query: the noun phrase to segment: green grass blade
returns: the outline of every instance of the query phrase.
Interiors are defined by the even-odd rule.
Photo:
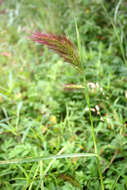
[[[55,155],[44,157],[28,158],[22,159],[8,160],[4,161],[0,161],[0,165],[15,164],[29,163],[34,162],[38,162],[42,160],[58,159],[68,158],[83,157],[97,157],[97,155],[93,153],[76,153],[72,154],[67,154],[59,155]]]

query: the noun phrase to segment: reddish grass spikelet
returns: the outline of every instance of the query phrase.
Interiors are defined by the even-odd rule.
[[[76,67],[76,68],[81,69],[80,59],[78,53],[77,49],[75,47],[70,40],[65,37],[66,36],[61,36],[49,33],[34,32],[31,37],[33,41],[34,41],[47,46],[48,48],[52,50],[58,54],[63,58],[65,59],[63,60],[69,63],[70,63]]]

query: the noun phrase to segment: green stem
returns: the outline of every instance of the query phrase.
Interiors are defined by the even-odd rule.
[[[95,134],[93,122],[93,116],[92,118],[91,108],[89,95],[87,83],[85,76],[84,79],[85,91],[85,95],[88,107],[89,107],[89,116],[91,124],[92,137],[93,139],[95,154],[97,155],[96,159],[97,167],[100,179],[101,187],[102,190],[104,190],[103,176],[102,175],[101,169],[100,162],[98,154],[97,146]]]
[[[96,158],[97,167],[99,176],[100,177],[101,189],[104,190],[103,176],[102,175],[101,169],[100,162],[97,149],[97,145],[96,140],[94,128],[92,115],[91,113],[91,109],[90,100],[89,96],[87,83],[84,72],[84,59],[82,49],[80,38],[80,36],[77,24],[76,18],[74,12],[73,13],[73,17],[75,21],[76,32],[77,36],[77,40],[79,53],[81,65],[80,63],[79,68],[81,74],[82,74],[84,78],[85,92],[86,101],[89,108],[89,116],[91,124],[92,138],[93,138],[94,148],[95,154],[97,155]],[[73,11],[73,7],[72,5],[72,9]]]
[[[95,154],[97,155],[96,159],[97,167],[100,179],[101,187],[102,190],[104,190],[104,186],[102,174],[101,169],[100,162],[97,149],[97,145],[96,140],[94,128],[92,115],[91,112],[91,108],[89,95],[87,83],[84,72],[84,61],[82,49],[80,39],[80,37],[77,24],[76,20],[75,18],[75,22],[77,37],[78,47],[81,64],[80,65],[80,71],[84,78],[85,92],[86,101],[89,108],[89,116],[91,124],[92,137],[93,139]]]

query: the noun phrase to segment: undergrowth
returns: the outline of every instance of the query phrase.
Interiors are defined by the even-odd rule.
[[[44,31],[53,33],[59,35],[65,35],[78,47],[76,30],[75,29],[75,18],[77,22],[83,54],[83,64],[90,101],[90,108],[92,115],[99,158],[101,170],[103,178],[105,190],[123,190],[127,188],[127,171],[126,167],[127,147],[127,72],[127,49],[126,32],[127,28],[126,19],[126,1],[83,1],[79,0],[71,1],[66,0],[64,1],[51,0],[41,1],[16,0],[12,1],[0,1],[0,72],[1,76],[0,81],[0,189],[21,189],[25,190],[29,189],[54,190],[76,190],[80,189],[97,190],[101,189],[97,168],[96,159],[90,125],[89,110],[85,97],[84,84],[84,76],[67,63],[61,58],[46,48],[32,42],[28,37],[31,31]]]

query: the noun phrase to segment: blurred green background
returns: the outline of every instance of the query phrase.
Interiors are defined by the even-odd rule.
[[[86,103],[84,91],[80,89],[66,90],[64,85],[68,84],[83,85],[83,77],[70,65],[64,62],[60,57],[41,45],[32,42],[29,37],[33,31],[40,31],[49,32],[61,35],[65,35],[77,46],[75,23],[76,19],[80,35],[84,59],[84,67],[89,89],[89,93],[98,149],[101,157],[101,165],[105,188],[107,190],[125,190],[127,187],[127,170],[126,166],[127,148],[127,46],[127,2],[114,0],[55,0],[16,0],[1,0],[0,3],[0,105],[0,160],[5,160],[54,155],[63,150],[62,154],[81,153],[94,153],[87,103]],[[48,160],[41,162],[7,165],[0,165],[0,190],[23,190],[34,189],[43,190],[76,190],[80,189],[85,190],[100,190],[99,180],[95,158],[69,158],[52,161]]]

